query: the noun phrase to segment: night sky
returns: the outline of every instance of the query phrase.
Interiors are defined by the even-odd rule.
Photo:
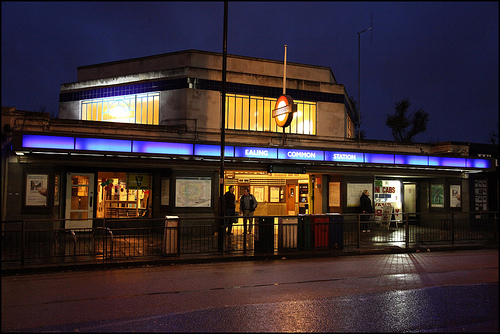
[[[284,45],[288,45],[287,62],[330,67],[338,83],[345,85],[348,95],[358,99],[358,33],[373,25],[373,30],[361,33],[361,74],[360,87],[362,123],[367,139],[392,140],[391,130],[385,125],[385,115],[394,113],[395,102],[407,97],[411,103],[410,112],[422,108],[431,116],[427,131],[414,139],[422,143],[447,141],[489,143],[491,134],[498,134],[498,102],[499,82],[498,71],[499,13],[498,2],[306,2],[229,2],[227,52],[231,54],[283,61]],[[77,81],[77,66],[89,65],[191,49],[223,53],[223,2],[170,2],[2,2],[2,106],[10,106],[22,110],[38,111],[43,109],[57,116],[60,84]]]

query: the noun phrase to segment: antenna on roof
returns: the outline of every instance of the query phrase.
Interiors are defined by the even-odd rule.
[[[371,12],[371,26],[368,28],[357,33],[358,37],[358,117],[357,121],[358,125],[358,141],[362,140],[361,139],[361,107],[360,86],[360,37],[362,33],[370,30],[372,36],[373,22],[373,15]]]
[[[373,13],[371,13],[371,27],[370,25],[371,32],[370,30],[371,34],[371,42],[372,44],[373,29]]]

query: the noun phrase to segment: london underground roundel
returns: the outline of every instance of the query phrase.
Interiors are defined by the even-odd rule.
[[[276,103],[275,108],[272,112],[272,115],[275,119],[277,125],[281,127],[285,127],[289,126],[293,119],[293,114],[296,110],[296,106],[294,105],[293,100],[290,95],[283,95],[278,98]]]

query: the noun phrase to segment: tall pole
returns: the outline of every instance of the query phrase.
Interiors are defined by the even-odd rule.
[[[373,26],[373,15],[371,19],[371,24],[370,28],[368,28],[362,31],[357,33],[358,35],[358,124],[358,141],[360,141],[361,137],[361,112],[360,91],[360,35],[364,32],[371,30],[372,30]]]
[[[284,54],[284,68],[283,85],[283,95],[287,94],[286,93],[286,71],[287,53],[287,45],[284,45],[285,49]]]
[[[360,103],[360,34],[362,33],[358,32],[357,35],[358,33],[358,116],[357,114],[358,120],[358,141],[360,141],[361,137],[361,122]]]
[[[225,215],[223,195],[224,195],[224,164],[225,142],[225,123],[226,89],[226,79],[227,57],[227,33],[228,11],[228,1],[224,1],[224,16],[223,47],[222,82],[222,89],[221,96],[222,94],[221,109],[221,149],[219,182],[220,186],[219,193],[220,203],[220,216],[222,216],[219,222],[218,237],[218,251],[222,253],[224,244],[224,234],[225,230],[224,225]]]
[[[287,52],[287,45],[284,45],[285,49],[284,54],[284,66],[283,85],[283,95],[287,94],[286,93],[286,70]],[[282,135],[283,146],[287,145],[286,144],[286,138],[285,127],[283,127],[283,137]]]

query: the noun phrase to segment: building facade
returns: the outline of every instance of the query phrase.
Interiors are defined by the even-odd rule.
[[[217,215],[220,181],[227,188],[234,184],[237,199],[247,187],[260,203],[255,215],[289,215],[323,213],[359,213],[359,198],[363,190],[369,189],[378,216],[388,205],[396,216],[404,212],[460,212],[498,210],[491,205],[498,179],[492,180],[496,167],[495,158],[470,156],[468,143],[408,144],[355,138],[354,113],[344,86],[337,82],[330,68],[294,63],[286,63],[286,94],[293,99],[293,118],[286,128],[279,127],[273,115],[283,91],[283,62],[228,54],[225,104],[222,95],[222,54],[192,50],[79,67],[76,82],[61,84],[58,119],[45,114],[19,111],[14,108],[2,107],[2,162],[3,220],[38,218],[64,219],[65,228],[91,227],[95,218],[162,217],[166,215],[195,216]],[[477,180],[472,191],[485,186],[486,198],[471,196],[471,178]],[[221,147],[224,147],[224,176],[220,172]],[[224,143],[220,134],[224,125]]]

